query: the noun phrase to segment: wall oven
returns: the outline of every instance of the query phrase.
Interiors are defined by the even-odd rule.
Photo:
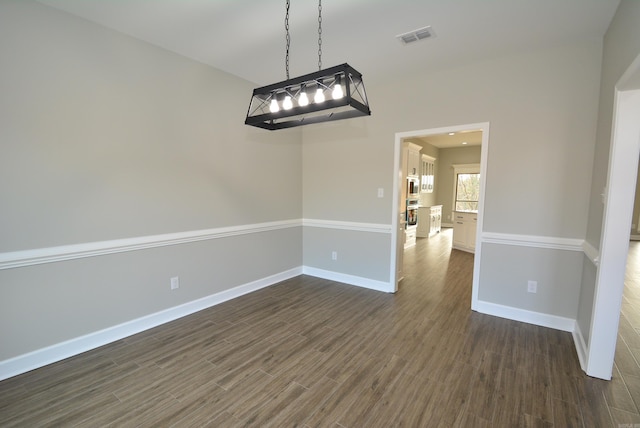
[[[418,209],[419,201],[416,199],[407,199],[406,216],[406,228],[410,227],[417,226],[418,218]]]
[[[410,198],[417,198],[419,197],[420,187],[420,182],[418,178],[411,177],[407,177],[407,197]]]

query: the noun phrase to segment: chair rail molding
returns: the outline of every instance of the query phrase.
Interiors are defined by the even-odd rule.
[[[584,239],[546,236],[509,234],[492,232],[482,232],[482,243],[489,243],[507,245],[554,249],[572,251],[583,252]]]
[[[128,238],[51,247],[0,253],[0,270],[97,256],[187,243],[269,231],[298,227],[302,226],[302,221],[299,219],[287,220],[225,227],[201,230]]]

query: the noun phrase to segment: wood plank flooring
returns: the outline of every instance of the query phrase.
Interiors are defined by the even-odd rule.
[[[587,378],[580,369],[570,334],[470,312],[473,255],[451,249],[451,229],[435,237],[418,240],[418,245],[405,253],[406,276],[397,295],[391,295],[305,276],[301,276],[58,363],[0,382],[0,427],[70,426],[89,427],[116,426],[238,427],[242,426],[305,427],[616,427],[640,423],[640,247],[632,242],[613,382]]]

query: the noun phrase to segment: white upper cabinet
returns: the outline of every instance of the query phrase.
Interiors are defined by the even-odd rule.
[[[406,167],[405,171],[407,177],[413,177],[418,178],[420,174],[420,152],[422,148],[421,146],[411,143],[404,143],[403,148],[406,152]]]
[[[421,176],[420,185],[421,193],[432,193],[434,190],[434,185],[435,167],[434,169],[435,158],[423,154],[421,157]]]

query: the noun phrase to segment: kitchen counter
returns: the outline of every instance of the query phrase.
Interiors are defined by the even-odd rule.
[[[452,247],[461,250],[473,253],[475,252],[476,231],[477,225],[477,211],[454,211],[453,238]]]
[[[416,236],[421,238],[430,237],[440,232],[441,228],[442,205],[434,205],[430,206],[423,205],[419,206],[417,235]]]

